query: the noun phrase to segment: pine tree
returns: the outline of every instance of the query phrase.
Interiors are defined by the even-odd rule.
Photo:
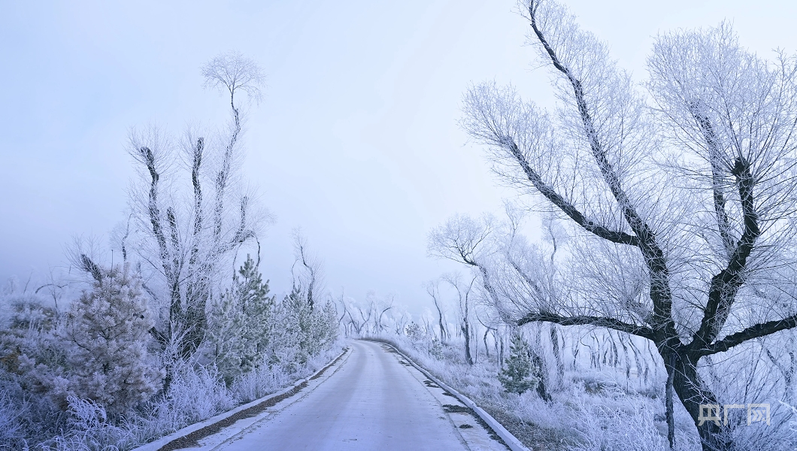
[[[147,309],[146,301],[142,295],[140,278],[131,274],[126,264],[122,271],[118,268],[102,269],[91,291],[84,292],[80,298],[72,304],[64,328],[57,333],[66,343],[67,355],[64,375],[68,381],[67,393],[82,399],[89,399],[102,405],[112,412],[122,412],[154,394],[162,375],[147,350],[147,343],[150,338],[149,331],[153,326],[153,320]]]
[[[499,374],[498,377],[506,392],[521,394],[537,385],[538,379],[533,373],[533,366],[528,345],[521,335],[516,333],[512,336],[510,348],[510,355],[506,361],[506,365]]]
[[[234,378],[257,367],[267,349],[271,335],[274,297],[269,295],[268,281],[263,282],[262,277],[251,257],[247,255],[247,259],[234,277],[232,286],[222,295],[220,303],[211,315],[210,339],[213,345],[213,354],[217,365],[228,385]]]

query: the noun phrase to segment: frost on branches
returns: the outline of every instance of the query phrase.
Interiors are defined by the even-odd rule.
[[[479,267],[492,305],[517,326],[534,323],[597,327],[648,340],[655,347],[670,379],[667,384],[691,417],[704,450],[756,449],[739,441],[743,430],[728,422],[701,421],[701,406],[742,403],[753,390],[777,388],[781,382],[766,379],[766,371],[756,370],[744,387],[739,376],[751,368],[746,361],[766,341],[777,350],[786,330],[797,327],[797,311],[794,307],[795,204],[797,140],[797,57],[779,52],[769,61],[742,47],[728,24],[711,29],[662,33],[656,38],[648,62],[648,80],[640,87],[610,56],[608,46],[580,28],[565,6],[553,0],[522,0],[522,14],[529,23],[529,40],[550,72],[557,101],[555,113],[520,97],[513,87],[502,88],[491,82],[474,87],[465,96],[464,126],[471,137],[484,145],[497,173],[544,212],[554,210],[573,238],[563,258],[546,263],[530,248],[519,252],[538,262],[531,273],[504,256],[460,252],[458,259]]]

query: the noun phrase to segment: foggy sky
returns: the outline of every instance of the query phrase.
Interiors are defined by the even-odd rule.
[[[338,296],[343,286],[347,295],[362,299],[368,290],[390,296],[417,313],[429,303],[420,284],[457,267],[426,257],[426,237],[430,229],[455,213],[479,214],[488,210],[500,215],[502,199],[516,193],[498,186],[483,155],[458,126],[462,95],[470,84],[494,79],[500,84],[512,82],[525,97],[550,105],[547,72],[535,69],[534,50],[524,45],[528,24],[516,13],[514,1],[435,0],[383,1],[250,1],[108,2],[98,1],[0,2],[0,211],[0,285],[11,275],[41,277],[49,268],[65,266],[64,248],[76,235],[93,236],[106,245],[109,232],[124,219],[133,167],[125,149],[130,129],[154,124],[178,138],[188,126],[220,127],[228,116],[223,96],[203,88],[199,67],[217,54],[233,49],[256,61],[268,75],[263,101],[251,110],[246,126],[244,177],[278,221],[266,230],[261,269],[277,292],[288,290],[292,260],[291,230],[300,225],[312,249],[324,263],[326,287]],[[766,0],[756,2],[680,0],[665,2],[565,0],[583,26],[608,42],[614,57],[640,81],[644,80],[646,56],[657,31],[714,26],[725,18],[733,23],[742,44],[769,58],[774,47],[795,51],[797,2]]]

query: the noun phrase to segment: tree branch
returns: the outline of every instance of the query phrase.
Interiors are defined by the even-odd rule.
[[[538,4],[533,0],[529,4],[529,16],[534,33],[550,58],[553,66],[565,76],[572,87],[578,111],[592,152],[604,180],[620,208],[627,223],[636,236],[638,244],[650,273],[650,296],[653,303],[654,316],[653,320],[654,328],[662,332],[669,337],[676,337],[677,334],[672,316],[672,295],[669,283],[669,271],[664,253],[657,241],[655,233],[643,218],[638,213],[624,189],[617,173],[607,158],[606,150],[599,140],[592,116],[587,105],[582,83],[560,59],[537,25],[536,11]]]
[[[632,235],[619,231],[611,230],[588,219],[572,204],[555,191],[553,188],[545,183],[537,172],[532,169],[515,142],[507,137],[509,150],[523,170],[527,178],[537,190],[541,194],[581,227],[599,237],[618,244],[625,244],[635,246],[639,246],[639,240],[637,236]]]
[[[693,117],[696,121],[705,139],[709,152],[709,161],[712,173],[712,186],[715,214],[719,231],[727,257],[731,257],[735,246],[731,234],[731,229],[728,217],[725,209],[726,201],[722,189],[722,180],[720,168],[720,151],[717,137],[710,119],[700,111],[699,102],[695,102],[690,107],[690,111]]]
[[[639,336],[650,340],[654,340],[654,332],[650,327],[626,323],[616,319],[611,318],[581,315],[577,316],[563,316],[547,312],[536,312],[527,314],[517,322],[518,327],[531,322],[549,322],[559,324],[564,326],[577,325],[587,325],[599,327],[603,327]]]
[[[202,206],[203,199],[200,178],[200,171],[204,147],[204,138],[200,137],[197,141],[196,145],[192,150],[192,172],[191,176],[194,193],[194,223],[193,238],[194,242],[191,252],[189,266],[193,267],[196,263],[199,251],[199,242],[204,218]]]
[[[767,336],[780,331],[797,327],[797,315],[793,315],[783,319],[771,321],[754,325],[747,328],[741,331],[727,336],[723,339],[695,351],[701,356],[705,356],[723,352],[746,341]]]
[[[691,346],[695,349],[703,349],[716,338],[727,320],[730,310],[739,289],[744,282],[743,273],[755,243],[761,232],[758,226],[758,215],[754,207],[753,189],[755,181],[750,171],[750,163],[741,158],[737,158],[732,173],[736,179],[741,201],[744,226],[744,231],[733,252],[726,267],[712,278],[710,286],[708,300],[699,330],[695,333]]]

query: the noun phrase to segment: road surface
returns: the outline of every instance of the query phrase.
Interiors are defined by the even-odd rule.
[[[452,412],[459,403],[393,352],[388,352],[381,343],[354,341],[350,343],[351,350],[343,361],[329,370],[332,374],[317,386],[305,388],[288,406],[279,407],[245,430],[219,443],[211,444],[210,449],[230,451],[277,450],[448,450],[507,449],[493,440],[470,413]]]

